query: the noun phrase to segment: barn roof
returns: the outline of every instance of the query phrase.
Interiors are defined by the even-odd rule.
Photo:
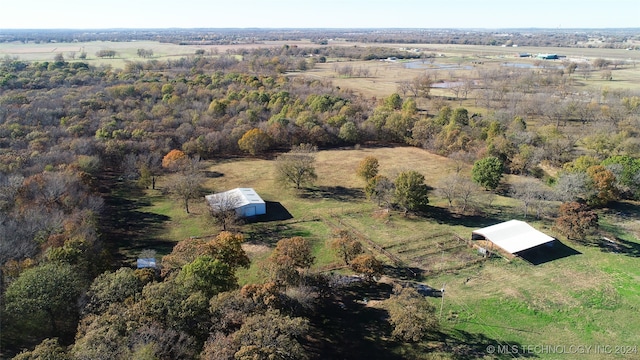
[[[218,202],[218,199],[234,199],[234,204],[236,208],[239,208],[251,204],[266,204],[263,200],[257,193],[253,188],[236,188],[223,192],[209,195],[205,196],[206,200],[213,205]]]
[[[555,240],[554,238],[537,230],[525,222],[517,220],[511,220],[506,222],[501,223],[473,231],[472,232],[473,235],[479,235],[490,241],[499,247],[512,254],[544,244]]]

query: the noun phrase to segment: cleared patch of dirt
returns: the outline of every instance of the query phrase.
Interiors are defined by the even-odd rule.
[[[251,244],[242,244],[242,249],[249,255],[258,254],[262,254],[270,251],[269,247],[265,245]]]

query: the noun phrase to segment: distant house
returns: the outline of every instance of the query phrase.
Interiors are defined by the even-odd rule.
[[[212,210],[217,211],[226,211],[235,210],[237,217],[251,217],[266,214],[266,204],[253,188],[237,188],[223,192],[214,194],[206,195],[205,198]]]
[[[137,267],[138,269],[145,268],[156,268],[156,259],[154,258],[138,258],[137,261]]]

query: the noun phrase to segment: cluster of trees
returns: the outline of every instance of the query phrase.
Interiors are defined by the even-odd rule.
[[[397,207],[406,215],[409,211],[416,212],[424,211],[429,202],[428,195],[429,188],[425,183],[425,177],[417,171],[411,170],[400,172],[392,182],[388,177],[378,174],[379,164],[377,158],[369,156],[361,160],[356,171],[357,175],[366,181],[365,192],[367,198],[378,203],[378,205],[384,205],[388,207]]]
[[[340,286],[330,285],[330,277],[308,272],[314,261],[309,242],[301,237],[280,239],[272,253],[267,271],[271,280],[261,284],[249,284],[239,289],[235,273],[237,269],[249,266],[249,259],[241,246],[244,237],[239,233],[222,232],[213,238],[192,238],[181,241],[162,261],[161,274],[149,268],[136,270],[125,268],[103,273],[91,280],[82,276],[77,265],[67,259],[53,258],[25,270],[8,286],[4,297],[3,320],[3,344],[15,347],[39,343],[33,350],[21,352],[16,359],[48,358],[77,359],[183,358],[222,359],[303,359],[311,357],[308,336],[314,330],[311,319],[321,306],[338,293]],[[423,297],[408,289],[397,289],[398,294],[387,301],[392,335],[402,341],[419,341],[438,327],[432,305]],[[340,232],[332,242],[338,254],[367,280],[381,274],[382,264],[371,255],[364,254],[362,245],[345,232]]]

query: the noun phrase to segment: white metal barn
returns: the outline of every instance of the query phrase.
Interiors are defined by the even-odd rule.
[[[537,230],[525,222],[517,220],[512,220],[480,229],[472,231],[472,240],[485,240],[489,241],[510,254],[514,254],[541,245],[549,243],[555,240],[554,238]]]
[[[251,217],[266,214],[266,204],[253,188],[237,188],[223,192],[204,196],[211,208],[217,211],[235,210],[238,217]]]

